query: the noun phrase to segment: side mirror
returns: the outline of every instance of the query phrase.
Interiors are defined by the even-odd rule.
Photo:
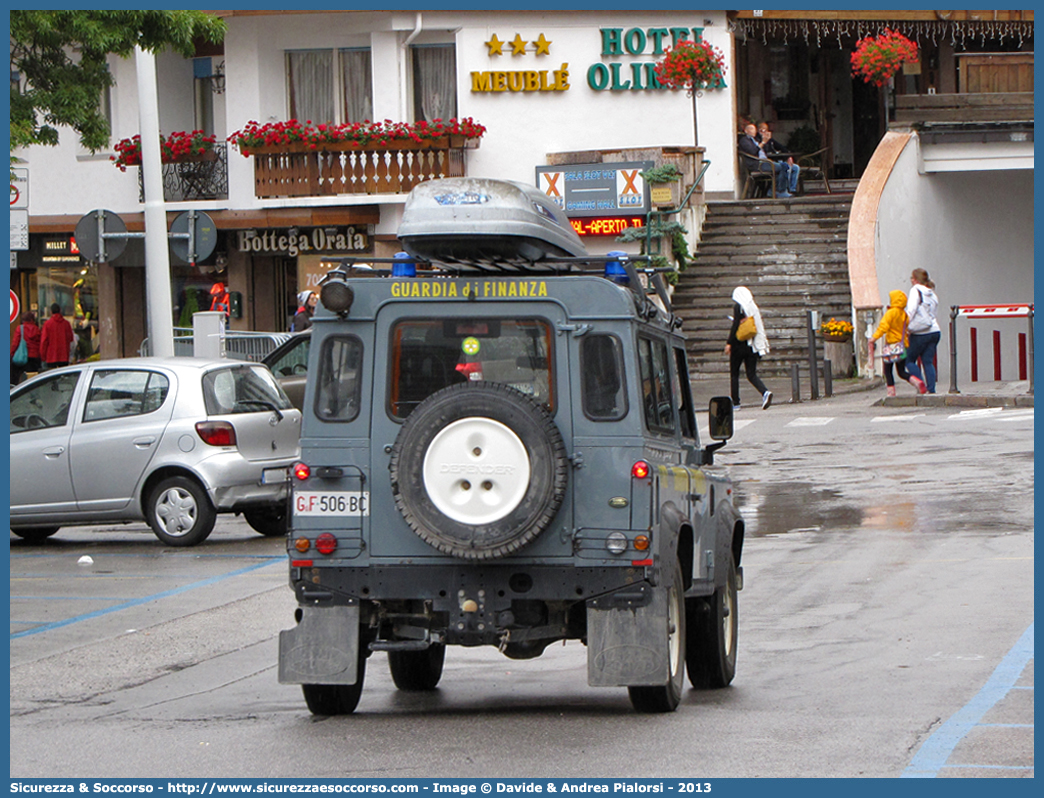
[[[707,445],[702,452],[702,465],[713,465],[714,459],[714,452],[724,446],[726,441],[734,434],[734,407],[730,397],[720,396],[711,399],[709,403],[709,437],[718,442]]]
[[[709,435],[713,440],[726,441],[734,435],[734,406],[730,397],[720,396],[711,399],[709,403]]]

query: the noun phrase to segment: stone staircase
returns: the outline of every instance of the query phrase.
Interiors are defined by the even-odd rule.
[[[823,316],[851,320],[851,297],[847,261],[847,231],[853,193],[845,193],[845,185],[837,193],[781,199],[759,199],[709,203],[700,243],[694,261],[682,273],[673,296],[674,312],[684,320],[682,330],[687,334],[690,371],[694,379],[728,372],[728,360],[722,352],[731,324],[731,293],[736,286],[747,285],[760,307],[772,351],[759,365],[759,373],[771,376],[788,376],[793,363],[808,365],[806,311],[815,310]]]

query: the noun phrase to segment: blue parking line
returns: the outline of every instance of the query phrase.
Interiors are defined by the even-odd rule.
[[[960,764],[947,765],[947,761],[957,746],[979,722],[985,714],[1012,690],[1029,662],[1034,658],[1034,626],[1032,622],[1018,641],[1003,659],[977,695],[950,718],[924,742],[902,774],[900,778],[936,778],[940,770],[947,767],[997,769],[1008,769],[1001,766]]]
[[[257,564],[252,565],[230,572],[159,593],[125,602],[106,609],[100,610],[44,625],[25,631],[11,634],[11,640],[53,630],[75,623],[95,618],[115,612],[214,584],[229,578],[244,574],[266,567],[275,563],[285,562],[285,558],[279,557]]]

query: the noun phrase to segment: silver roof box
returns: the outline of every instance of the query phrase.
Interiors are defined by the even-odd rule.
[[[428,181],[417,185],[407,198],[398,235],[405,250],[414,257],[437,261],[444,260],[459,261],[538,260],[545,257],[581,257],[587,255],[584,245],[563,212],[535,187],[516,182],[481,178],[460,177]]]

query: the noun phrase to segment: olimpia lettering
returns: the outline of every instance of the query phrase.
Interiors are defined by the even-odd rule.
[[[682,41],[698,41],[702,39],[703,28],[665,27],[644,29],[600,28],[603,59],[607,57],[648,55],[661,58],[668,48],[676,47]],[[587,70],[587,85],[594,91],[636,91],[655,90],[660,91],[668,89],[656,80],[655,61],[637,61],[626,63],[616,61],[608,63],[594,63]],[[723,77],[707,88],[727,88]]]

